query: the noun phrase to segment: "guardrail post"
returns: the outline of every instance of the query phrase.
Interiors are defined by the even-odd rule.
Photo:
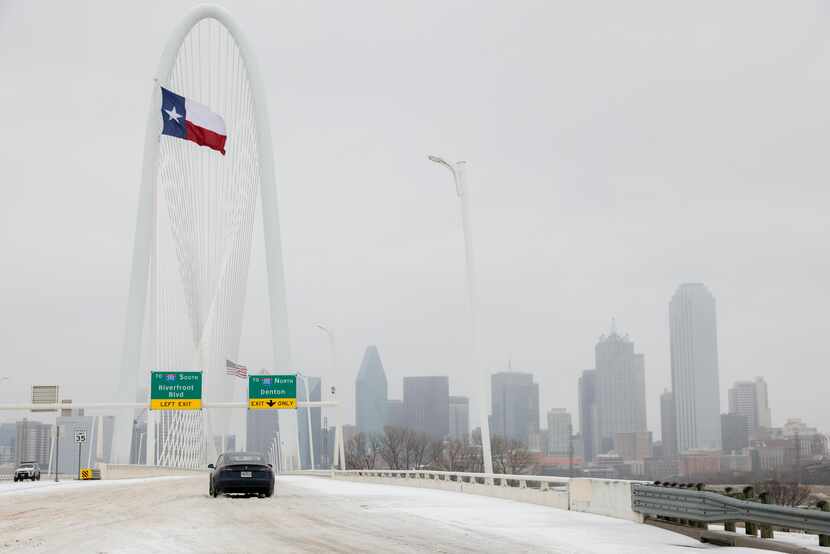
[[[701,521],[702,522],[697,522],[696,527],[703,529],[708,529],[708,523]],[[695,485],[695,489],[698,491],[704,491],[705,487],[705,483],[699,483]],[[705,500],[704,503],[705,505]]]
[[[819,534],[819,546],[825,546],[830,547],[830,535],[825,535]],[[830,511],[830,504],[827,500],[822,500],[817,503],[817,507],[822,511],[826,512]]]
[[[761,538],[771,539],[774,538],[774,535],[772,526],[766,525],[762,525],[760,528],[760,532]],[[760,500],[764,504],[770,504],[770,499],[769,494],[766,490],[759,495]]]
[[[736,526],[734,521],[725,521],[724,524],[724,530],[730,532],[736,532]],[[726,486],[724,490],[726,496],[732,497],[733,487]]]
[[[745,521],[745,535],[757,536],[757,527],[754,523],[749,521]],[[753,501],[754,497],[754,487],[750,486],[746,486],[743,490],[744,499],[748,501]]]

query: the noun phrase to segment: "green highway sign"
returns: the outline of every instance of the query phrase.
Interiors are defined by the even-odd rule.
[[[151,395],[150,410],[196,410],[201,409],[202,389],[202,371],[194,371],[177,372],[172,371],[152,371],[150,387]]]
[[[249,375],[248,383],[249,409],[296,409],[296,375]]]

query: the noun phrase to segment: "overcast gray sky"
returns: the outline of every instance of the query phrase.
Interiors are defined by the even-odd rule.
[[[577,406],[576,385],[580,371],[593,366],[593,346],[613,317],[645,356],[649,425],[659,432],[659,393],[670,384],[668,302],[680,282],[703,281],[718,301],[722,410],[732,381],[762,375],[768,380],[774,424],[793,416],[830,429],[826,396],[830,383],[827,132],[830,127],[830,4],[747,0],[688,2],[382,2],[223,2],[246,31],[265,77],[277,168],[293,357],[297,367],[327,377],[328,345],[312,324],[324,320],[337,331],[342,370],[348,375],[347,412],[353,415],[353,378],[366,345],[378,345],[395,397],[403,375],[449,374],[452,394],[474,394],[476,381],[466,373],[464,258],[458,206],[448,173],[425,160],[430,152],[468,161],[486,367],[532,370],[541,386],[542,408]],[[120,356],[149,87],[166,38],[192,2],[57,2],[0,0],[0,352],[2,357],[0,401],[21,400],[31,383],[61,382],[71,397],[92,400],[114,387]],[[261,248],[255,246],[241,359],[254,367],[270,365],[264,282]],[[82,392],[96,382],[101,393]]]

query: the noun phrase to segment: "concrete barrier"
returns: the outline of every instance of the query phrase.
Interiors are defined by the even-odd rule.
[[[570,499],[569,510],[608,516],[643,523],[643,516],[632,510],[632,491],[631,486],[635,481],[582,478],[576,478],[571,480],[569,484]]]
[[[343,480],[437,489],[499,498],[600,515],[642,523],[644,518],[632,509],[632,485],[635,481],[581,478],[569,478],[523,475],[481,474],[456,472],[387,470],[349,470],[332,472],[332,477]]]
[[[189,469],[155,466],[136,465],[122,464],[98,464],[101,471],[101,478],[104,480],[112,480],[142,478],[169,476],[205,475],[211,470],[207,469]]]
[[[507,476],[495,474],[489,477],[481,474],[429,471],[386,471],[358,470],[356,471],[335,471],[333,477],[337,479],[360,482],[370,482],[391,485],[434,489],[473,494],[547,506],[567,510],[569,505],[568,496],[567,479],[541,476]]]

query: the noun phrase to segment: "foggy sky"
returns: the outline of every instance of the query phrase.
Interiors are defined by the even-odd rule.
[[[483,353],[487,368],[533,371],[541,387],[541,409],[577,407],[576,384],[580,371],[594,367],[593,347],[613,318],[645,356],[649,427],[659,435],[659,393],[670,384],[668,302],[679,283],[703,281],[717,298],[722,412],[733,380],[766,377],[775,426],[794,416],[829,430],[830,348],[827,131],[830,127],[830,8],[820,2],[727,2],[276,2],[223,2],[247,33],[264,75],[274,142],[294,365],[329,379],[327,342],[312,323],[325,322],[336,331],[350,422],[353,418],[353,381],[365,346],[376,343],[388,372],[391,396],[399,397],[403,375],[449,374],[451,394],[472,395],[471,423],[477,423],[476,379],[468,374],[463,245],[457,199],[448,173],[426,160],[427,153],[467,160],[481,302]],[[165,40],[192,2],[83,2],[0,1],[0,352],[2,356],[0,401],[23,401],[31,383],[63,383],[68,396],[84,401],[85,386],[106,394],[115,386],[121,350],[146,117],[153,77]],[[240,360],[257,369],[271,364],[261,231],[257,229]]]

